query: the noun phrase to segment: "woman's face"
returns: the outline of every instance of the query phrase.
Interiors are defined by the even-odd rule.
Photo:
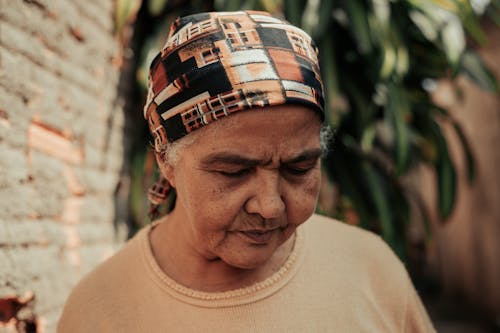
[[[320,146],[319,139],[320,121],[317,115],[306,107],[297,105],[285,105],[240,112],[197,131],[196,141],[179,151],[179,159],[174,166],[161,168],[177,192],[177,201],[174,211],[169,218],[183,251],[188,251],[207,260],[220,259],[230,266],[247,269],[257,268],[268,260],[279,246],[289,238],[298,226],[308,219],[315,210],[320,184]]]

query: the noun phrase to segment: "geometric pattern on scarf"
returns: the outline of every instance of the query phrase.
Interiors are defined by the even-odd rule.
[[[143,110],[154,138],[156,148],[160,144],[177,140],[193,131],[224,117],[239,111],[284,104],[302,104],[308,106],[324,120],[324,95],[319,66],[317,48],[309,35],[302,30],[265,12],[249,11],[223,12],[202,13],[179,18],[172,24],[167,42],[152,62],[149,73],[147,101]]]

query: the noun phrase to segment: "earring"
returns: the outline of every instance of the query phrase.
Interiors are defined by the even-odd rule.
[[[150,219],[153,220],[157,218],[159,213],[159,206],[165,203],[167,203],[168,199],[169,191],[170,193],[171,186],[166,178],[162,175],[160,175],[159,178],[153,186],[149,189],[148,194],[148,198],[150,202],[150,209],[148,214]]]

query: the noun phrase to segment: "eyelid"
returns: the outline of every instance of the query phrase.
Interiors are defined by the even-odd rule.
[[[302,168],[289,167],[285,167],[284,170],[285,171],[292,174],[297,175],[301,175],[305,174],[314,168],[314,166],[310,167]]]
[[[286,164],[282,165],[281,169],[287,172],[298,175],[304,174],[311,170],[315,168],[319,159],[320,158],[316,158],[314,159],[302,161],[295,163]]]
[[[305,174],[309,171],[316,167],[318,162],[321,159],[318,157],[313,157],[302,160],[293,162],[285,163],[279,166],[279,170],[286,172],[293,175],[301,175]],[[250,166],[232,166],[230,167],[217,167],[213,169],[213,173],[214,172],[229,178],[236,178],[244,176],[250,173],[256,167]]]
[[[249,173],[251,169],[249,168],[243,168],[241,169],[228,171],[222,170],[216,170],[216,172],[226,177],[233,178],[235,178],[243,176]]]

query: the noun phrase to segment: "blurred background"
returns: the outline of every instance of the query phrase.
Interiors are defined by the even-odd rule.
[[[405,264],[439,332],[500,332],[500,172],[500,104],[498,79],[500,75],[500,0],[417,0],[231,0],[86,0],[0,0],[0,332],[52,332],[70,288],[87,272],[110,255],[149,220],[146,192],[157,175],[148,132],[142,113],[149,64],[165,41],[169,26],[176,17],[204,11],[263,10],[284,18],[308,32],[318,45],[327,100],[327,119],[336,134],[323,164],[324,178],[317,211],[380,234]]]

